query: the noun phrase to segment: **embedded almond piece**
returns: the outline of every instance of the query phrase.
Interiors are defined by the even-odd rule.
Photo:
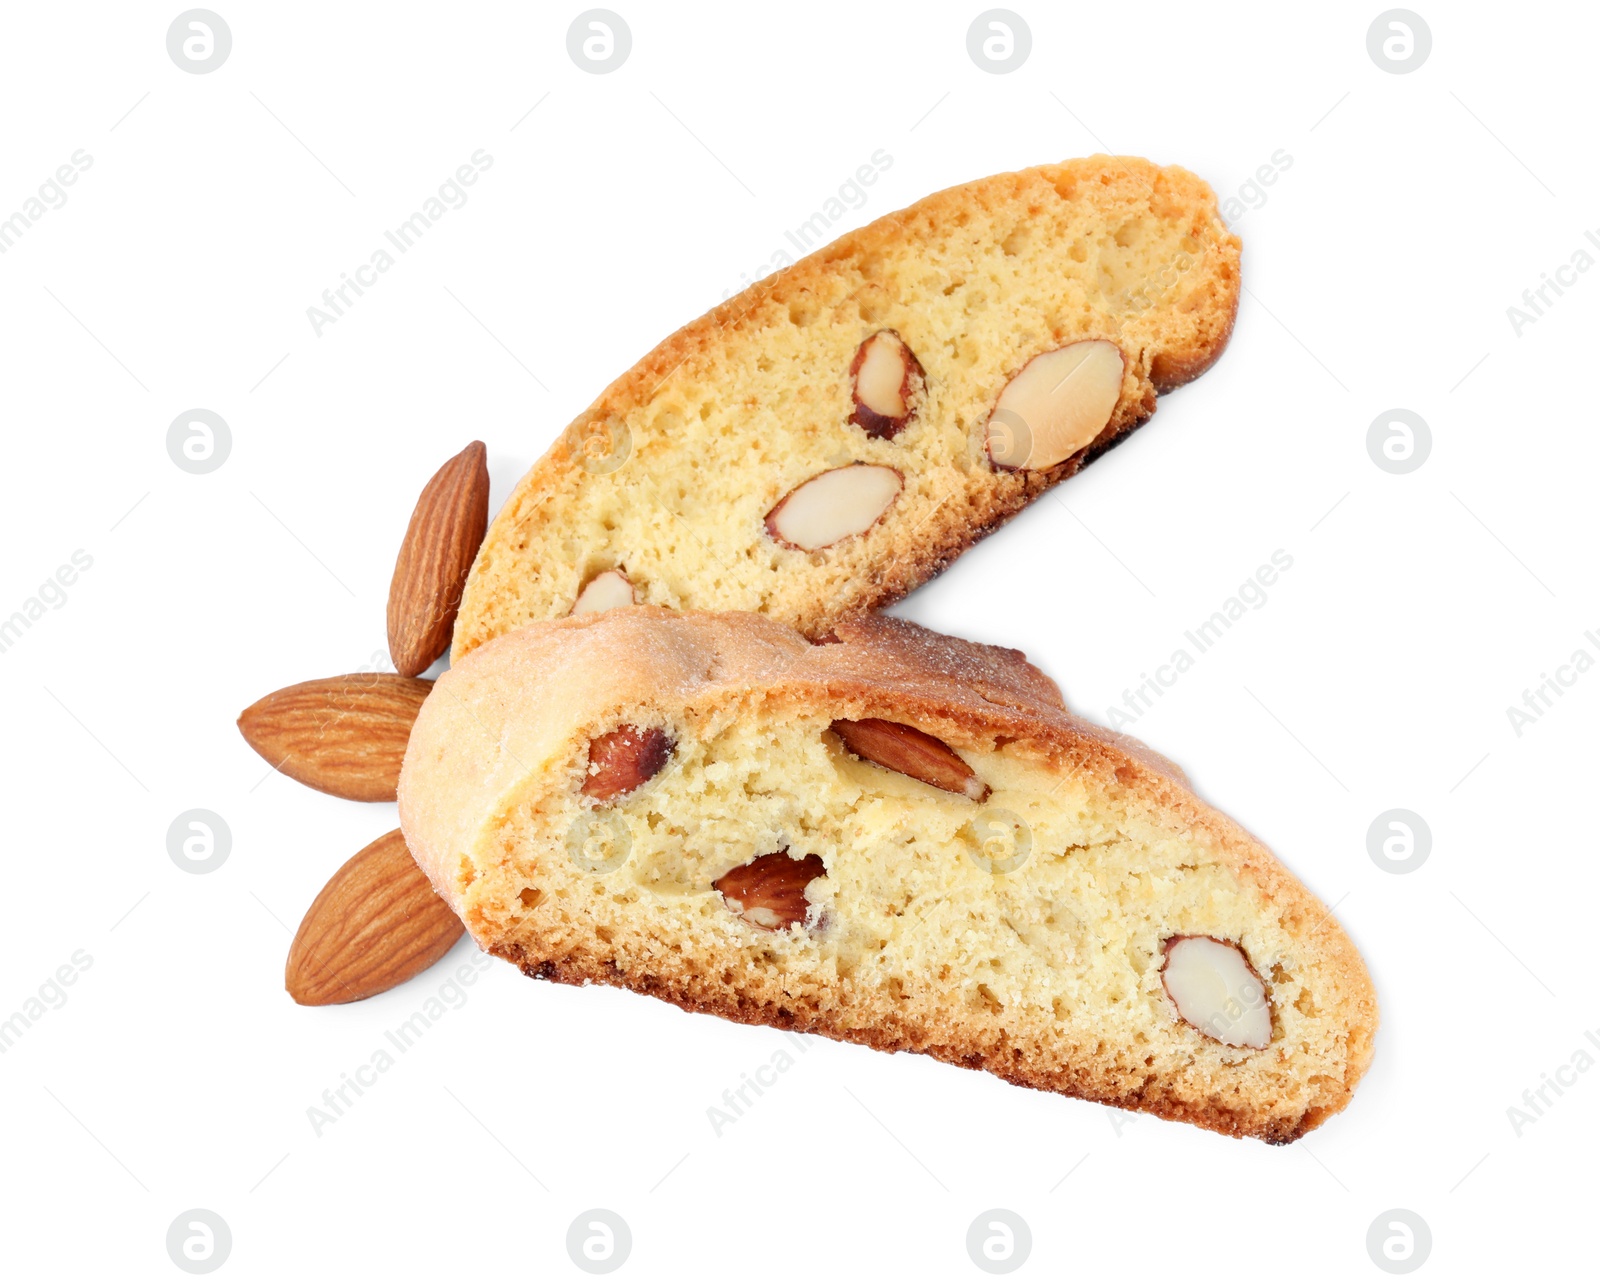
[[[850,367],[855,408],[849,419],[873,438],[890,439],[904,427],[914,413],[913,399],[923,383],[924,372],[914,354],[895,331],[887,329],[875,333],[860,345]]]
[[[986,428],[986,449],[995,466],[1005,469],[1044,469],[1060,463],[1093,442],[1111,418],[1121,395],[1125,364],[1120,348],[1107,340],[1085,340],[1035,356],[1003,388]]]
[[[975,802],[983,802],[991,791],[961,758],[942,741],[908,725],[877,719],[835,720],[830,726],[851,753],[884,767],[904,774],[937,788],[964,795]]]
[[[723,896],[731,910],[752,925],[771,930],[781,930],[804,921],[811,907],[804,893],[810,882],[827,874],[820,856],[810,855],[796,861],[785,850],[758,857],[745,865],[734,868],[713,883],[712,887]]]
[[[855,463],[823,472],[793,490],[770,511],[765,521],[769,534],[781,544],[804,551],[821,550],[869,530],[891,506],[903,486],[899,471],[886,466]]]
[[[1163,984],[1180,1017],[1205,1036],[1234,1047],[1266,1048],[1271,1040],[1273,1016],[1265,985],[1238,944],[1207,936],[1179,936],[1166,940],[1161,973]]]
[[[658,773],[667,762],[675,745],[671,738],[662,728],[642,729],[633,725],[622,725],[613,731],[594,738],[590,744],[587,776],[583,789],[584,794],[597,801],[606,802],[635,789]]]
[[[619,606],[631,605],[636,602],[633,585],[626,575],[617,570],[608,570],[597,575],[588,582],[578,596],[569,614],[573,615],[603,612]]]

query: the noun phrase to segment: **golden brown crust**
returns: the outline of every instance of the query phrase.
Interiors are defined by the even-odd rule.
[[[603,957],[531,960],[514,942],[489,948],[490,952],[517,966],[528,978],[570,985],[611,985],[668,1002],[687,1012],[847,1041],[885,1052],[915,1051],[967,1069],[986,1071],[1015,1085],[1063,1095],[1196,1126],[1237,1138],[1252,1137],[1278,1146],[1294,1142],[1344,1105],[1343,1101],[1290,1121],[1217,1103],[1199,1107],[1191,1100],[1168,1093],[1154,1078],[1137,1089],[1125,1092],[1108,1091],[1102,1080],[1067,1066],[1043,1068],[1017,1060],[1015,1046],[997,1041],[975,1047],[971,1042],[942,1042],[926,1028],[902,1022],[891,1011],[876,1026],[840,1028],[815,1008],[796,1003],[781,1004],[731,991],[713,997],[680,976],[625,974]]]
[[[945,403],[921,396],[917,417],[891,441],[865,445],[914,451],[918,424],[966,444],[928,456],[926,479],[944,498],[903,496],[898,528],[858,547],[871,559],[849,563],[854,550],[832,553],[833,579],[803,555],[776,561],[772,574],[730,587],[718,574],[673,578],[661,567],[644,576],[643,600],[675,608],[760,610],[815,638],[840,617],[888,605],[941,571],[967,548],[1131,433],[1154,413],[1157,396],[1197,377],[1220,357],[1231,333],[1239,296],[1240,241],[1222,223],[1209,187],[1189,172],[1135,158],[1098,156],[993,177],[945,190],[851,233],[743,291],[670,336],[610,385],[563,433],[523,479],[492,525],[472,571],[455,631],[456,659],[508,628],[566,614],[572,596],[529,536],[551,524],[571,543],[589,538],[572,532],[578,490],[614,485],[612,474],[585,472],[592,449],[605,455],[626,432],[629,470],[640,469],[648,487],[630,481],[629,504],[660,503],[668,525],[685,519],[655,493],[664,457],[651,426],[661,417],[677,423],[679,386],[692,386],[739,404],[752,399],[748,370],[822,315],[833,319],[837,372],[803,370],[794,376],[792,409],[784,411],[796,436],[777,447],[792,465],[807,460],[800,476],[778,482],[775,468],[743,462],[736,465],[752,492],[770,482],[783,495],[836,451],[854,452],[848,438],[828,437],[828,401],[836,392],[841,426],[849,419],[849,364],[860,340],[894,320],[925,371],[924,387],[949,390],[970,366],[987,371],[979,385]],[[1024,230],[1064,201],[1103,211],[1109,240],[1119,220],[1135,212],[1188,232],[1154,280],[1123,284],[1119,293],[1067,279],[984,303],[1021,311],[1023,332],[954,360],[948,355],[968,339],[940,332],[922,314],[940,299],[931,266],[888,279],[881,265],[910,247],[942,245],[971,220]],[[1005,382],[1039,352],[1084,338],[1108,338],[1124,352],[1124,390],[1110,421],[1091,445],[1051,468],[1010,473],[991,469],[981,457],[981,424]],[[640,550],[584,548],[584,555],[637,564]],[[896,465],[900,457],[882,453],[871,460]],[[744,564],[761,561],[740,549]],[[693,433],[693,421],[672,431]]]
[[[676,613],[637,607],[527,627],[487,645],[440,679],[414,730],[400,788],[401,823],[418,862],[484,948],[510,959],[532,977],[622,985],[696,1011],[827,1035],[880,1048],[920,1050],[959,1065],[981,1067],[1014,1082],[1183,1120],[1237,1136],[1288,1142],[1344,1106],[1370,1060],[1377,1016],[1371,984],[1358,954],[1327,909],[1243,829],[1196,798],[1178,769],[1137,742],[1079,719],[1067,710],[1055,685],[1016,651],[951,639],[897,619],[874,617],[842,621],[837,645],[811,645],[786,626],[749,614]],[[1199,1095],[1154,1073],[1138,1078],[1022,1057],[1016,1045],[976,1036],[956,1019],[940,1024],[879,1008],[865,1025],[846,1003],[773,991],[736,960],[717,978],[706,967],[618,965],[606,939],[571,939],[534,953],[474,900],[480,874],[501,858],[496,833],[518,805],[567,788],[560,775],[578,743],[637,710],[739,713],[757,705],[772,716],[824,709],[829,717],[883,718],[912,724],[961,751],[1000,747],[1063,774],[1111,781],[1161,813],[1175,830],[1199,833],[1238,879],[1256,888],[1323,978],[1326,1002],[1341,1022],[1339,1074],[1322,1076],[1304,1106],[1288,1114],[1276,1102]]]

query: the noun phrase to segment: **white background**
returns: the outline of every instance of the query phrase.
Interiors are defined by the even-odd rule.
[[[81,548],[94,563],[0,660],[9,885],[0,914],[0,1018],[82,949],[94,963],[1,1058],[0,1269],[8,1280],[181,1280],[163,1246],[173,1217],[196,1206],[223,1216],[235,1243],[217,1279],[584,1279],[565,1252],[567,1226],[591,1206],[619,1212],[634,1234],[623,1279],[978,1279],[965,1229],[995,1206],[1027,1220],[1034,1248],[1017,1279],[1134,1277],[1382,1279],[1364,1247],[1374,1217],[1398,1206],[1427,1220],[1436,1280],[1588,1267],[1600,1068],[1584,1073],[1519,1137],[1506,1113],[1600,1028],[1593,991],[1595,672],[1518,737],[1505,711],[1600,628],[1592,565],[1597,422],[1590,395],[1600,271],[1584,276],[1518,338],[1505,312],[1600,227],[1593,138],[1593,9],[1426,6],[1433,53],[1413,74],[1380,71],[1365,46],[1378,6],[1025,5],[1033,54],[1008,76],[975,67],[965,37],[982,4],[617,5],[633,31],[631,58],[608,76],[580,71],[565,46],[578,6],[216,4],[234,35],[229,61],[205,76],[178,70],[164,44],[179,5],[15,6],[0,51],[0,219],[82,148],[93,165],[0,259],[0,423],[4,424],[2,618]],[[241,708],[278,686],[382,663],[384,602],[397,544],[422,481],[474,436],[488,441],[495,505],[564,424],[655,342],[741,285],[878,148],[894,162],[842,231],[961,180],[1104,149],[1188,165],[1229,197],[1281,148],[1293,163],[1241,219],[1247,292],[1226,357],[1133,437],[896,609],[934,627],[1022,647],[1098,719],[1279,548],[1294,568],[1131,729],[1188,768],[1202,794],[1260,834],[1345,921],[1373,969],[1384,1012],[1376,1062],[1348,1111],[1282,1150],[1023,1090],[931,1061],[817,1041],[741,1121],[715,1137],[706,1110],[786,1041],[619,992],[529,983],[502,963],[319,1138],[306,1113],[472,954],[469,944],[404,988],[351,1007],[297,1009],[281,988],[290,931],[332,870],[396,821],[394,807],[336,801],[269,774],[232,726]],[[320,338],[305,314],[479,148],[494,164],[449,215]],[[167,458],[167,425],[193,406],[221,414],[234,438],[224,467],[193,477]],[[168,859],[167,825],[195,806],[224,816],[234,844],[221,870],[198,877]],[[1422,415],[1434,440],[1423,468],[1394,477],[1367,456],[1367,426],[1392,406]],[[1379,870],[1365,844],[1372,818],[1401,806],[1428,820],[1434,848],[1415,874]]]

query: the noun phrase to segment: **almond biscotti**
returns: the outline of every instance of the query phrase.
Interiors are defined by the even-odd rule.
[[[578,417],[513,491],[478,553],[455,624],[455,658],[520,624],[635,602],[679,609],[759,610],[816,638],[837,619],[892,602],[1148,418],[1160,394],[1199,376],[1222,353],[1238,307],[1240,242],[1222,224],[1211,189],[1187,170],[1101,156],[992,177],[944,191],[853,233],[751,287],[665,340]]]
[[[966,643],[882,616],[838,623],[836,642],[815,646],[784,624],[753,614],[674,613],[641,606],[529,626],[478,649],[439,679],[413,730],[398,792],[410,851],[479,944],[537,978],[618,985],[695,1010],[896,1050],[914,1050],[1027,1085],[1275,1142],[1289,1142],[1344,1106],[1370,1060],[1377,1017],[1373,990],[1359,955],[1326,908],[1251,836],[1197,799],[1178,770],[1143,747],[1069,715],[1054,685],[1015,652]]]

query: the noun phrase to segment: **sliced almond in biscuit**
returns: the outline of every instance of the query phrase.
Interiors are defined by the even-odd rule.
[[[668,733],[660,728],[642,729],[630,723],[596,737],[590,743],[587,773],[583,792],[595,801],[606,802],[632,791],[655,776],[668,761],[674,748],[674,742]]]
[[[777,542],[802,551],[817,551],[866,532],[881,518],[897,497],[904,483],[898,470],[886,466],[856,463],[822,472],[793,490],[770,511],[766,519],[767,530]]]
[[[820,856],[808,855],[801,859],[792,858],[786,850],[761,856],[728,872],[712,884],[713,888],[723,896],[731,910],[752,925],[776,931],[804,921],[811,909],[805,891],[811,881],[827,874]]]
[[[963,760],[944,742],[908,725],[880,719],[836,720],[830,726],[851,753],[891,770],[897,771],[940,789],[964,795],[975,802],[983,802],[991,791]]]
[[[1121,395],[1125,364],[1120,348],[1106,340],[1084,340],[1033,357],[1004,387],[987,424],[986,449],[995,466],[1005,469],[1043,469],[1057,465],[1093,442],[1109,421]]]
[[[852,392],[855,408],[850,419],[864,430],[870,438],[892,439],[914,415],[913,399],[922,386],[924,372],[916,357],[895,330],[884,329],[875,333],[860,345],[850,368],[853,385]]]
[[[1273,1016],[1265,985],[1238,944],[1209,936],[1177,936],[1166,941],[1161,976],[1165,988],[1181,1018],[1205,1036],[1230,1046],[1263,1049],[1271,1042]]]
[[[620,570],[608,570],[593,577],[580,592],[570,611],[571,615],[603,612],[619,606],[631,605],[637,601],[632,583]]]

